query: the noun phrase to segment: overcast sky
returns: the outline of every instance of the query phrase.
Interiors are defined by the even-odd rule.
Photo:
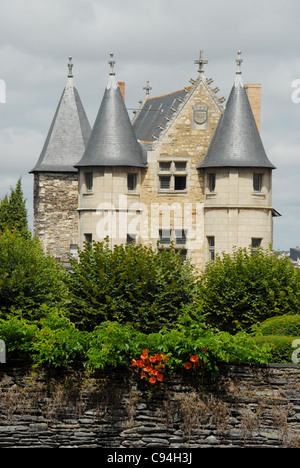
[[[274,219],[274,249],[286,250],[300,244],[300,101],[300,22],[300,0],[216,0],[212,2],[195,0],[0,0],[0,79],[6,83],[6,103],[0,103],[0,199],[13,188],[21,175],[31,227],[32,223],[33,175],[28,173],[37,162],[59,100],[66,83],[68,57],[73,56],[75,82],[91,125],[93,125],[103,95],[109,72],[108,62],[111,51],[115,54],[117,80],[126,82],[126,102],[130,116],[144,95],[143,87],[148,79],[152,87],[151,96],[167,93],[189,85],[189,79],[197,77],[197,67],[194,63],[201,47],[208,62],[205,69],[207,77],[215,79],[213,85],[220,88],[218,95],[228,97],[234,80],[237,51],[242,50],[244,83],[260,83],[262,87],[261,136],[269,159],[277,168],[273,173],[273,207],[283,215]]]

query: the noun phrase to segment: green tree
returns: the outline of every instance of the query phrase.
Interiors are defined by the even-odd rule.
[[[236,249],[232,255],[226,254],[219,256],[212,262],[208,264],[199,284],[199,294],[202,298],[204,313],[207,313],[207,321],[222,330],[234,333],[241,329],[249,332],[252,325],[263,321],[272,316],[287,314],[296,314],[300,312],[300,270],[293,267],[289,259],[278,256],[271,250],[261,250],[254,252],[250,249]]]
[[[142,246],[133,244],[117,245],[111,250],[106,242],[86,244],[83,250],[79,251],[79,262],[71,260],[72,272],[68,277],[69,299],[69,311],[71,319],[80,327],[87,330],[91,330],[102,322],[108,320],[130,323],[140,330],[147,332],[154,332],[165,326],[170,326],[175,322],[179,314],[182,304],[192,303],[195,299],[195,275],[192,266],[187,262],[183,262],[179,254],[175,254],[175,250],[158,252],[150,247]]]
[[[53,305],[62,301],[66,293],[65,285],[63,280],[65,273],[62,267],[49,255],[44,253],[38,240],[29,236],[23,236],[18,230],[10,231],[6,229],[4,232],[0,232],[0,314],[5,315],[12,307],[23,310],[25,315],[31,310],[37,312],[41,304]]]
[[[0,230],[8,229],[11,230],[16,229],[23,234],[27,234],[28,232],[27,212],[26,207],[26,200],[24,200],[21,182],[21,177],[17,183],[15,189],[11,188],[10,196],[6,195],[0,203]]]

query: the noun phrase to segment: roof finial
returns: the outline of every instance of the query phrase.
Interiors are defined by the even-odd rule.
[[[110,53],[110,60],[108,62],[110,66],[110,75],[115,75],[114,68],[115,63],[116,63],[114,59],[114,54],[112,53]]]
[[[146,81],[146,86],[142,88],[146,91],[146,95],[149,95],[149,91],[153,89],[152,88],[149,84],[149,80]]]
[[[235,82],[235,86],[239,85],[242,86],[243,86],[242,73],[241,68],[241,64],[243,61],[243,59],[241,57],[241,52],[239,49],[238,53],[238,57],[236,60],[237,66]]]
[[[238,54],[238,58],[236,60],[237,65],[237,69],[236,74],[240,74],[242,73],[241,68],[241,64],[243,61],[243,59],[241,57],[241,52],[239,49]]]
[[[199,59],[195,60],[194,62],[195,64],[199,64],[198,73],[199,71],[201,78],[204,74],[204,65],[208,63],[208,60],[204,59],[203,56],[203,49],[200,49],[200,52]]]
[[[69,69],[68,78],[73,78],[72,68],[73,68],[72,58],[73,57],[69,56],[68,71]]]

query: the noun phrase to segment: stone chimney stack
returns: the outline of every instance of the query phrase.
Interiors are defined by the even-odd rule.
[[[245,88],[251,107],[255,120],[258,129],[260,132],[260,120],[261,98],[261,84],[245,84]]]

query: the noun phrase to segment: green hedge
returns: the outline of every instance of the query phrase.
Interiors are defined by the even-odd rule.
[[[300,315],[284,315],[270,318],[261,323],[257,328],[256,334],[269,335],[273,335],[290,336],[294,337],[296,336],[300,336]]]
[[[300,340],[300,337],[272,335],[265,336],[261,335],[262,336],[255,336],[254,338],[256,342],[259,346],[268,346],[270,354],[269,362],[272,363],[290,364],[294,364],[297,362],[293,362],[292,356],[296,349],[292,345],[295,340]]]

